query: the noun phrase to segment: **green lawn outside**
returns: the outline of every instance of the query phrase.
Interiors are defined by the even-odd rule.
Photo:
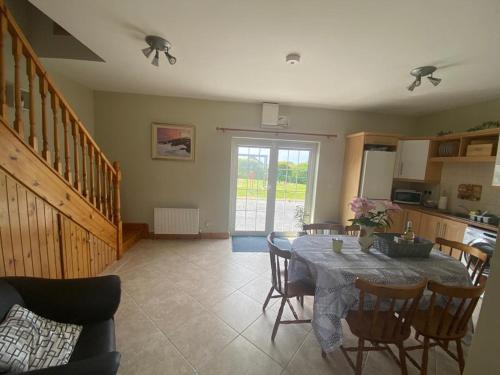
[[[256,180],[238,179],[237,190],[237,197],[242,198],[246,197],[251,198],[267,198],[267,191],[264,187],[265,180]],[[276,199],[281,200],[287,199],[296,200],[305,200],[306,188],[306,184],[301,184],[278,182],[276,190]]]

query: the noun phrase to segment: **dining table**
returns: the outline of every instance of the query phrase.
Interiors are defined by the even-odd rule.
[[[471,286],[472,282],[466,267],[460,261],[437,250],[433,249],[428,258],[405,257],[399,258],[392,258],[371,247],[368,252],[362,252],[357,237],[341,235],[305,235],[295,238],[291,245],[291,256],[289,272],[289,281],[306,281],[315,284],[315,292],[313,308],[312,326],[315,334],[322,348],[326,352],[334,351],[342,344],[343,338],[342,321],[346,316],[349,310],[356,308],[359,296],[359,292],[355,286],[355,280],[360,277],[374,283],[389,285],[396,285],[417,283],[424,278],[449,285],[464,286]],[[334,238],[344,241],[340,252],[332,251],[332,242]],[[424,293],[420,304],[429,303],[430,293]]]

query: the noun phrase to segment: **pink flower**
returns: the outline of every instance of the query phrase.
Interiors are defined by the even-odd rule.
[[[355,214],[355,217],[358,218],[365,216],[369,214],[371,210],[375,210],[376,206],[374,202],[366,198],[357,197],[352,200],[353,201],[349,204],[351,209]]]

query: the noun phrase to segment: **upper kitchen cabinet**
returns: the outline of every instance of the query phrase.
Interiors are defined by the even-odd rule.
[[[432,138],[431,143],[432,151],[430,157],[430,162],[468,162],[493,163],[496,159],[498,142],[500,129],[490,129],[459,133],[453,133],[448,135]]]
[[[394,170],[394,178],[398,180],[416,181],[423,182],[439,182],[441,175],[441,163],[431,163],[429,159],[432,151],[432,145],[430,139],[403,139],[398,142],[397,151],[396,162]]]
[[[489,129],[459,133],[454,133],[443,136],[435,137],[431,138],[431,149],[429,161],[433,164],[437,165],[448,162],[453,163],[483,163],[491,164],[496,163],[492,179],[492,186],[500,186],[500,159],[498,149],[500,128]]]

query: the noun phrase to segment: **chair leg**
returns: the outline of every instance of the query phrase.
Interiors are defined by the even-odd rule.
[[[362,373],[363,356],[364,346],[364,339],[360,339],[362,338],[358,339],[357,357],[356,364],[356,369],[355,374],[357,375],[361,375]]]
[[[267,296],[263,306],[263,310],[265,310],[270,300],[274,290],[274,289],[273,285],[270,289],[270,290]]]
[[[301,296],[300,299],[300,303],[303,308],[304,306],[304,296]]]
[[[421,375],[427,375],[428,362],[429,342],[429,338],[424,336],[423,349],[422,357],[421,370]]]
[[[298,320],[299,320],[299,318],[294,308],[293,307],[293,306],[288,298],[286,298],[286,302],[288,303],[289,307],[291,310],[293,314],[295,319]]]
[[[402,375],[407,375],[408,373],[406,362],[406,355],[404,347],[402,343],[400,343],[399,345],[398,343],[399,356],[401,371]]]
[[[456,342],[458,358],[459,365],[460,369],[460,373],[462,374],[464,370],[465,365],[463,349],[461,344],[461,340],[459,338]]]
[[[285,304],[287,300],[287,298],[283,296],[280,306],[273,330],[271,340],[274,341],[281,319]]]

